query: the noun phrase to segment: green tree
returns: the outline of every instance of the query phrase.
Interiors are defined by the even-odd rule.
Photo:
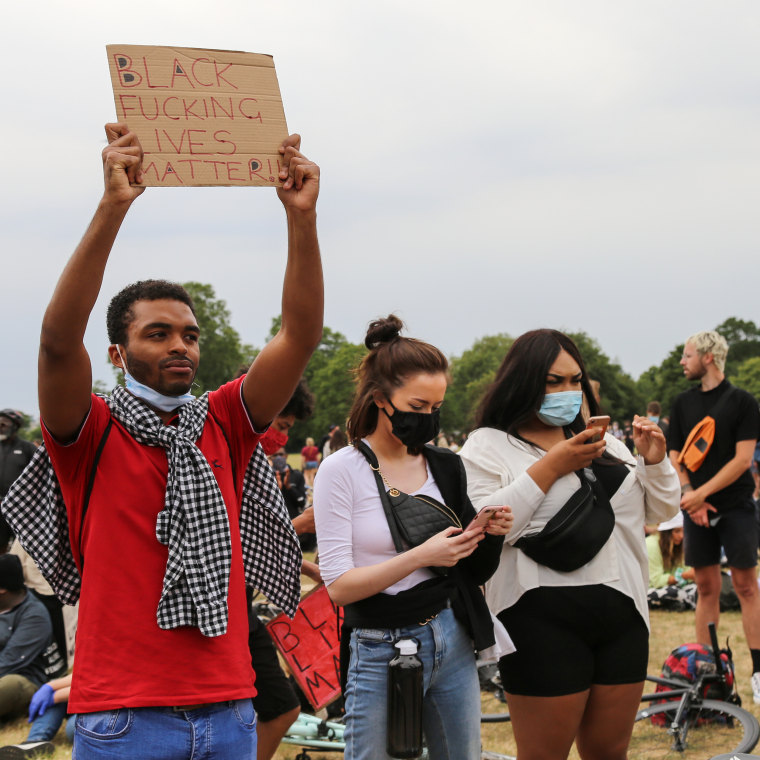
[[[23,412],[20,412],[24,421],[17,434],[20,438],[31,441],[42,441],[41,425],[31,416]]]
[[[201,359],[196,377],[197,387],[192,388],[194,393],[200,394],[208,390],[213,390],[234,377],[241,366],[252,361],[255,351],[252,346],[242,343],[239,333],[230,325],[230,314],[225,301],[216,297],[214,289],[211,285],[197,282],[187,282],[182,284],[192,297],[200,330],[200,344]]]
[[[726,371],[727,376],[737,371],[739,366],[746,360],[753,357],[760,357],[760,328],[752,321],[739,319],[731,316],[714,329],[725,338],[729,345],[729,350]]]
[[[343,334],[328,327],[324,327],[321,341],[311,358],[303,374],[315,398],[315,412],[311,419],[303,421],[297,421],[291,429],[289,434],[291,441],[288,446],[289,451],[300,451],[307,436],[312,436],[317,442],[326,432],[330,424],[337,424],[345,431],[345,423],[354,393],[354,381],[353,372],[358,366],[366,351],[365,346],[349,342]],[[281,325],[281,316],[273,318],[268,340],[275,336]]]
[[[739,365],[735,374],[729,378],[732,383],[754,395],[760,404],[760,357],[749,357]]]
[[[345,424],[349,413],[355,390],[354,373],[367,351],[364,346],[346,341],[332,350],[325,359],[320,358],[320,365],[308,381],[316,399],[315,413],[310,422],[309,434],[317,440],[326,433],[330,424],[338,424],[345,432]]]
[[[576,344],[584,360],[589,378],[600,383],[601,408],[614,420],[622,421],[632,418],[634,414],[643,414],[646,404],[637,386],[636,382],[603,352],[597,341],[584,332],[568,333]]]
[[[441,413],[441,427],[447,434],[458,434],[471,430],[474,423],[474,415],[478,404],[487,386],[493,379],[499,366],[514,340],[511,336],[502,333],[494,335],[482,337],[460,356],[451,358],[451,381]]]
[[[667,416],[676,396],[692,386],[692,382],[685,378],[680,362],[683,353],[684,345],[679,343],[668,355],[659,366],[652,366],[642,374],[637,382],[637,388],[645,404],[651,401],[657,401],[661,404],[663,416]]]

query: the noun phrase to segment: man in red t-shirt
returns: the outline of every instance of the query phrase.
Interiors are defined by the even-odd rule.
[[[81,576],[80,615],[70,709],[79,714],[74,752],[77,757],[203,758],[256,758],[254,676],[250,662],[244,582],[246,555],[241,504],[245,504],[244,472],[261,434],[288,401],[322,333],[323,293],[315,209],[319,186],[319,168],[300,153],[300,136],[289,136],[281,146],[283,186],[276,191],[286,210],[289,237],[288,260],[283,289],[281,329],[256,358],[246,375],[197,400],[189,394],[199,361],[199,330],[190,298],[181,286],[159,280],[139,281],[115,296],[107,313],[111,362],[125,372],[126,385],[107,400],[91,395],[91,363],[82,341],[114,240],[129,207],[142,192],[142,151],[138,139],[124,124],[107,124],[108,145],[103,152],[105,191],[89,228],[63,271],[43,320],[39,360],[39,399],[45,444],[63,493],[73,557]]]

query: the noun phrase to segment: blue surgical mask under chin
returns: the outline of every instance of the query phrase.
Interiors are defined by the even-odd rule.
[[[187,403],[194,400],[195,397],[189,392],[179,396],[170,396],[162,394],[154,389],[138,381],[128,372],[126,363],[117,346],[117,351],[122,361],[126,390],[152,407],[164,412],[170,412]]]
[[[582,391],[566,391],[546,394],[536,415],[544,424],[557,427],[570,425],[576,418],[580,410],[583,396]]]

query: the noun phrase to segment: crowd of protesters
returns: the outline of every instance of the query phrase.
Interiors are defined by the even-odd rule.
[[[657,402],[622,425],[603,416],[598,391],[573,340],[556,330],[533,330],[515,340],[479,404],[475,429],[465,439],[441,434],[438,418],[448,382],[448,361],[436,346],[401,335],[403,325],[394,314],[370,324],[349,421],[332,424],[319,443],[307,438],[289,463],[286,449],[293,421],[310,417],[315,404],[302,375],[322,331],[323,286],[315,219],[320,169],[302,154],[297,134],[282,143],[279,197],[287,215],[289,241],[281,328],[249,367],[220,388],[197,398],[190,392],[201,355],[193,301],[181,286],[161,280],[141,280],[117,292],[108,309],[109,358],[126,380],[106,398],[91,393],[91,367],[83,339],[116,236],[132,204],[142,195],[142,148],[126,125],[109,124],[103,157],[104,193],[89,227],[63,271],[42,322],[39,388],[43,444],[38,448],[17,436],[23,417],[12,409],[0,411],[0,718],[28,713],[34,723],[25,742],[0,749],[1,757],[32,757],[52,750],[51,740],[68,714],[76,758],[185,758],[200,741],[208,758],[269,759],[301,707],[251,603],[253,588],[292,616],[300,601],[302,574],[324,585],[344,611],[341,651],[347,754],[353,760],[386,760],[390,722],[387,670],[399,642],[413,639],[423,672],[420,718],[431,760],[475,760],[480,757],[479,702],[476,656],[497,658],[521,760],[565,758],[574,742],[582,758],[625,758],[647,667],[650,605],[676,598],[682,608],[694,608],[697,639],[706,642],[708,621],[718,622],[723,563],[736,592],[752,662],[752,695],[760,704],[760,595],[757,581],[758,527],[752,466],[760,430],[758,402],[725,379],[726,341],[714,331],[688,337],[680,364],[695,387],[677,397],[667,418]],[[70,662],[73,626],[64,611],[78,604],[75,662]],[[561,665],[541,654],[560,649],[568,653]],[[582,523],[573,510],[581,502],[590,507]],[[315,549],[321,564],[304,560],[302,551]],[[555,518],[573,514],[558,533]]]

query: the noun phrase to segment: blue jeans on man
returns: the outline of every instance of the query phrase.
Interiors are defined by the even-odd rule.
[[[189,709],[165,707],[127,708],[77,715],[72,760],[122,760],[126,758],[139,758],[143,760],[256,760],[256,715],[250,698]]]

